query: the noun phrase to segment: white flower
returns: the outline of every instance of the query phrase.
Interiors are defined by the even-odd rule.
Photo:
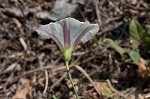
[[[41,25],[41,26],[37,31],[39,35],[47,39],[52,38],[60,48],[63,53],[63,54],[65,56],[64,54],[67,53],[67,55],[68,55],[69,52],[71,54],[73,50],[80,42],[81,40],[84,43],[91,39],[99,30],[99,28],[98,24],[91,24],[87,21],[85,22],[81,22],[73,18],[65,18],[65,19],[52,23],[50,23],[46,25]],[[68,57],[70,58],[71,56],[70,54],[70,56],[66,56]]]

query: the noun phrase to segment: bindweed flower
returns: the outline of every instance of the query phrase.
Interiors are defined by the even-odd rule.
[[[80,42],[81,40],[84,43],[91,39],[99,30],[99,28],[98,24],[91,24],[87,21],[85,22],[81,22],[73,18],[65,18],[65,19],[52,23],[50,23],[46,25],[41,25],[39,29],[37,31],[40,36],[42,36],[42,37],[47,39],[52,38],[59,47],[60,48],[63,55],[64,60],[68,62],[69,62],[71,58],[72,52],[74,49]]]
[[[91,39],[98,31],[99,30],[99,26],[96,24],[91,24],[87,21],[85,22],[81,22],[73,18],[68,18],[61,20],[54,23],[50,23],[46,25],[41,25],[41,26],[37,31],[40,36],[47,39],[52,38],[59,47],[60,48],[63,55],[64,60],[66,65],[67,73],[74,90],[75,94],[76,94],[76,98],[79,99],[79,97],[76,89],[73,83],[71,75],[69,71],[69,62],[71,58],[72,53],[74,49],[80,42],[81,40],[84,43]]]

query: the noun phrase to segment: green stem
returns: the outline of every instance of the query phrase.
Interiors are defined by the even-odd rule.
[[[69,66],[69,62],[65,62],[66,67],[68,76],[73,88],[74,92],[76,96],[76,99],[79,99],[79,97],[76,89],[73,83],[73,81],[70,73]]]

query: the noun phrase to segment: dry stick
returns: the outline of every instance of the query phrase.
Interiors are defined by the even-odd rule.
[[[150,8],[139,7],[133,6],[130,4],[120,1],[119,0],[120,4],[121,4],[134,10],[141,11],[145,12],[143,11],[147,12],[145,11],[150,11]]]
[[[48,73],[46,69],[45,72],[45,80],[46,78],[45,84],[45,88],[43,92],[45,94],[47,90],[48,86]]]
[[[87,71],[83,70],[80,66],[75,65],[74,67],[82,73],[83,73],[83,74],[92,84],[99,95],[102,96],[102,94],[93,81],[90,77],[86,72]],[[73,67],[72,66],[72,68],[73,68]]]
[[[46,67],[39,68],[25,72],[22,74],[12,79],[9,83],[10,84],[16,81],[20,78],[22,77],[33,73],[36,72],[48,69],[52,69],[52,66],[44,66]],[[74,67],[80,71],[80,72],[84,74],[84,75],[93,85],[95,89],[100,96],[102,95],[99,90],[98,88],[97,90],[97,88],[93,81],[85,71],[86,70],[83,70],[80,66],[74,65],[75,66],[70,66],[70,68],[74,68]],[[52,72],[56,72],[61,70],[65,70],[67,68],[65,66],[61,66],[61,67],[56,68],[52,70]]]
[[[103,29],[100,33],[99,31],[100,36],[106,32],[110,31],[114,29],[123,24],[123,22],[120,22],[115,25],[111,27],[107,27],[109,28]]]
[[[20,78],[27,75],[31,74],[35,72],[44,70],[48,69],[52,69],[52,66],[47,66],[43,67],[32,70],[25,72],[22,74],[16,77],[14,77],[10,82],[9,80],[9,84],[10,84],[16,81]],[[61,70],[65,70],[67,68],[65,66],[61,66],[61,67],[56,68],[52,70],[52,72],[56,72]],[[72,66],[71,65],[71,67],[72,67]]]
[[[99,0],[93,0],[95,1],[92,0],[93,4],[95,7],[97,17],[98,19],[99,25],[102,29],[102,25],[100,13],[98,5],[99,4]]]
[[[9,83],[9,81],[11,81],[14,76],[14,72],[12,72],[10,76],[8,78],[3,88],[4,93],[6,89],[6,88]]]
[[[66,77],[67,73],[66,71],[60,78],[61,79],[57,80],[57,82],[53,84],[50,88],[51,89],[52,89],[56,86]]]
[[[112,83],[108,80],[106,80],[106,81],[111,89],[113,91],[125,99],[128,99],[127,96],[126,96],[115,89],[113,87],[111,84]]]

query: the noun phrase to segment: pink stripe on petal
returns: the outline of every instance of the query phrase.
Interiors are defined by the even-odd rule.
[[[69,27],[67,25],[66,19],[63,20],[58,23],[62,26],[63,30],[64,40],[64,45],[66,45],[70,46],[70,33],[68,29]]]
[[[40,28],[43,29],[55,42],[60,48],[64,48],[63,47],[59,40],[48,30],[46,29],[48,28],[42,27]]]
[[[94,28],[94,26],[90,26],[88,27],[82,31],[75,41],[73,46],[76,47],[79,43],[80,42],[82,37],[89,31],[93,28]]]

